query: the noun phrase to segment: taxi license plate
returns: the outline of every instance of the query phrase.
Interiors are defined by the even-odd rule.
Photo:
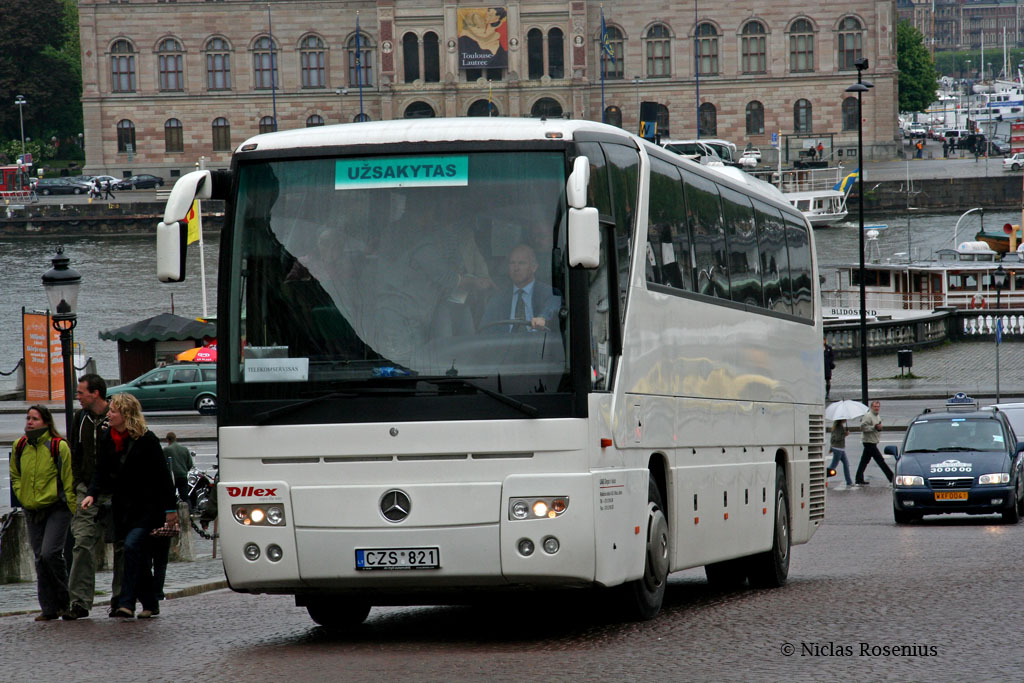
[[[934,495],[936,501],[961,501],[968,500],[968,491],[958,491],[950,492],[935,492]]]
[[[397,570],[436,569],[440,568],[440,555],[438,547],[423,547],[419,548],[395,548],[355,549],[355,569],[360,570]]]

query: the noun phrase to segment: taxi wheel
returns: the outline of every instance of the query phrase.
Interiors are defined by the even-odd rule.
[[[370,612],[371,606],[367,603],[359,600],[335,598],[318,599],[316,604],[307,605],[306,608],[309,615],[317,624],[326,628],[339,629],[353,628],[363,623]]]
[[[769,550],[751,557],[748,564],[748,576],[751,586],[757,588],[772,588],[784,585],[788,577],[791,544],[787,481],[784,468],[777,464],[776,469],[774,530],[772,548]]]
[[[1014,492],[1010,507],[1001,513],[1003,522],[1010,524],[1017,524],[1021,519],[1019,503],[1016,492]]]
[[[912,522],[920,520],[921,516],[908,512],[899,510],[895,508],[893,509],[894,519],[896,524],[908,524]]]

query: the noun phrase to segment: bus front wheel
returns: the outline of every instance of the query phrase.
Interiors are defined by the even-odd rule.
[[[306,605],[307,613],[318,625],[328,628],[338,629],[353,628],[363,623],[370,612],[371,607],[369,603],[358,600],[338,598],[317,599],[315,604]]]
[[[787,482],[784,469],[780,463],[776,465],[776,481],[774,501],[774,522],[773,541],[771,549],[751,557],[748,570],[748,577],[752,587],[761,588],[772,588],[784,585],[788,577],[791,545]]]
[[[661,493],[656,481],[651,477],[649,481],[649,490],[647,510],[647,531],[645,547],[645,562],[643,578],[627,583],[623,587],[627,616],[640,620],[648,620],[657,615],[661,608],[664,598],[669,570],[670,552],[669,526]]]

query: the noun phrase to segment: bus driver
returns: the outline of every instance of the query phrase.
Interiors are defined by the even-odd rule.
[[[521,244],[509,252],[508,273],[513,287],[500,290],[489,300],[484,312],[481,324],[485,327],[496,322],[509,320],[518,321],[507,326],[508,332],[537,331],[556,331],[558,328],[556,319],[561,305],[561,296],[549,285],[534,279],[538,266],[534,251],[529,245]]]

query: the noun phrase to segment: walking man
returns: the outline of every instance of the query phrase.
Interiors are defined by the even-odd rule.
[[[104,542],[104,520],[99,519],[101,514],[110,515],[110,495],[106,492],[99,496],[97,504],[85,509],[81,507],[96,469],[97,457],[97,439],[100,429],[105,427],[108,406],[105,381],[97,375],[90,373],[82,376],[78,383],[76,396],[82,408],[74,416],[72,440],[73,445],[71,461],[76,501],[75,512],[71,522],[71,531],[74,538],[73,556],[69,581],[71,607],[63,619],[72,620],[88,616],[94,602],[96,565],[95,558],[95,548]],[[119,583],[119,578],[115,560],[115,581]]]
[[[194,463],[192,455],[187,448],[178,443],[175,432],[168,432],[166,438],[168,445],[163,448],[163,454],[167,459],[174,482],[175,488],[181,501],[188,502],[188,493],[187,476]]]
[[[862,417],[861,425],[863,449],[862,456],[856,474],[855,481],[856,485],[865,485],[869,483],[864,478],[865,470],[870,460],[874,459],[891,484],[893,478],[893,474],[878,449],[882,424],[879,414],[880,410],[880,402],[876,400],[870,404],[870,410]]]
[[[828,399],[830,392],[832,373],[835,367],[835,360],[834,349],[827,343],[827,339],[823,339],[823,343],[824,349],[823,353],[826,394],[826,399]]]
[[[112,192],[112,181],[108,179],[105,181],[103,186],[105,194],[104,195],[104,199],[116,199],[116,196]]]

